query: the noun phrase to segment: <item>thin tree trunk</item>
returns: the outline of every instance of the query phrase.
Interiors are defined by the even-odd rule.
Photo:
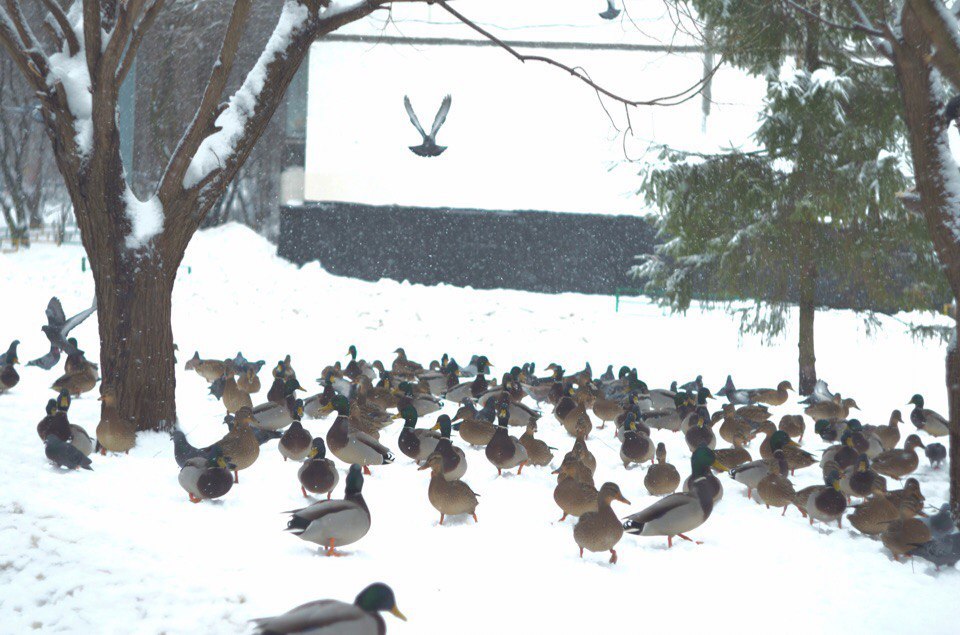
[[[817,380],[815,361],[814,332],[815,306],[815,292],[816,278],[814,274],[804,272],[800,281],[799,326],[799,392],[803,395],[808,395],[812,393]]]
[[[958,352],[958,341],[960,341],[960,323],[958,322],[955,337],[948,349],[946,361],[946,374],[949,404],[949,419],[951,423],[949,438],[950,499],[952,516],[955,522],[960,524],[960,430],[956,424],[960,419],[960,352]]]

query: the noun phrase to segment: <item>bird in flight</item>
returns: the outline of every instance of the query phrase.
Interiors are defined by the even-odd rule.
[[[451,105],[452,97],[448,95],[444,97],[436,116],[429,134],[425,133],[414,110],[408,97],[404,96],[404,105],[411,122],[423,138],[422,144],[415,146],[410,146],[409,149],[415,154],[422,157],[436,157],[443,153],[447,148],[446,146],[439,146],[436,142],[436,136],[445,121]]]
[[[27,366],[38,366],[46,370],[50,369],[58,363],[62,351],[70,355],[79,351],[67,338],[68,334],[96,310],[96,297],[91,307],[67,319],[61,304],[58,298],[54,297],[49,302],[45,312],[49,324],[41,327],[48,339],[51,347],[49,352],[40,358],[28,362]]]
[[[603,12],[599,13],[600,17],[606,20],[612,20],[616,18],[620,13],[620,9],[616,8],[615,4],[615,0],[607,0],[607,9]]]

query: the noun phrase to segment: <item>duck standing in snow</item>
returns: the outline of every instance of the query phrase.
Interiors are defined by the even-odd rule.
[[[286,529],[303,540],[316,543],[324,549],[327,556],[340,556],[345,554],[336,551],[336,547],[352,544],[363,538],[369,531],[371,524],[371,515],[362,494],[363,480],[363,473],[360,465],[355,464],[350,467],[346,480],[346,490],[344,499],[320,501],[304,508],[290,512],[292,515]]]
[[[100,453],[104,455],[108,452],[127,453],[136,445],[136,432],[133,423],[122,419],[117,406],[117,394],[112,388],[104,388],[99,399],[103,404],[101,414],[101,420],[96,429],[96,436]]]
[[[379,612],[389,612],[405,622],[406,618],[397,606],[393,590],[385,584],[375,583],[365,588],[356,598],[353,605],[334,600],[322,600],[306,603],[278,616],[252,620],[262,635],[274,634],[315,633],[349,633],[353,635],[385,635],[386,625]]]
[[[476,511],[478,503],[478,495],[465,483],[458,479],[450,480],[444,474],[444,459],[439,453],[434,453],[428,456],[423,466],[417,469],[422,470],[428,469],[432,470],[430,483],[428,489],[428,498],[430,502],[441,515],[439,524],[443,525],[445,516],[467,514],[472,515],[474,521],[478,522]]]
[[[580,550],[581,559],[585,549],[594,552],[611,551],[610,563],[615,564],[618,559],[617,553],[614,548],[623,535],[624,528],[611,506],[612,501],[617,501],[627,504],[631,503],[622,494],[617,484],[608,481],[601,486],[598,496],[597,511],[589,511],[580,517],[574,528],[574,538]]]
[[[925,446],[917,435],[911,434],[906,439],[903,448],[886,451],[874,458],[873,468],[876,472],[892,478],[901,479],[916,470],[919,464],[919,458],[916,451],[917,447],[925,448]]]
[[[0,358],[0,395],[8,391],[17,385],[20,381],[20,377],[14,366],[19,363],[17,352],[17,348],[19,344],[19,340],[14,340],[10,345],[7,350]]]
[[[497,412],[498,422],[496,431],[485,449],[486,458],[498,469],[498,475],[502,474],[503,470],[518,467],[518,476],[522,471],[522,469],[528,458],[526,449],[518,439],[509,435],[508,427],[509,423],[509,410],[505,407],[499,407]]]
[[[366,433],[352,429],[350,423],[350,404],[347,398],[341,395],[336,395],[328,407],[337,411],[338,415],[328,431],[326,437],[326,444],[331,453],[345,463],[360,465],[364,474],[370,474],[369,466],[391,464],[394,460],[394,456],[390,450]]]
[[[919,394],[915,394],[907,405],[914,405],[914,409],[911,411],[910,418],[911,422],[920,430],[922,430],[935,437],[941,437],[949,435],[950,431],[950,424],[944,417],[932,410],[924,408],[924,398]]]
[[[331,499],[331,494],[339,482],[339,473],[332,460],[326,458],[326,447],[323,439],[318,437],[313,440],[307,459],[298,470],[298,479],[301,484],[301,490],[304,497],[308,496],[307,491],[316,494],[327,494],[327,499]]]
[[[302,461],[306,459],[312,448],[312,435],[303,426],[299,419],[295,419],[280,438],[278,445],[279,452],[284,458],[284,462],[288,459],[296,461]],[[302,415],[302,403],[298,409]]]
[[[214,451],[207,457],[195,457],[187,460],[179,473],[178,482],[187,493],[191,502],[196,503],[206,500],[219,498],[227,494],[231,489],[233,484],[233,477],[230,470],[236,468],[218,451]]]
[[[676,467],[667,462],[665,443],[659,442],[655,451],[656,463],[649,468],[644,478],[644,486],[651,495],[662,496],[673,493],[680,484],[680,476]]]
[[[668,548],[672,548],[672,540],[674,536],[693,542],[686,534],[704,524],[713,511],[714,505],[711,489],[704,478],[700,477],[690,482],[690,492],[671,494],[643,510],[624,518],[623,527],[626,533],[643,536],[666,536],[668,540]]]

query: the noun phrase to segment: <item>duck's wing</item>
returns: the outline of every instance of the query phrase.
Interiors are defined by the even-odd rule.
[[[668,496],[641,511],[624,518],[624,525],[631,524],[645,524],[663,517],[670,512],[685,505],[696,504],[696,500],[691,495],[683,493],[676,493]]]
[[[452,101],[452,96],[449,94],[445,96],[437,113],[431,129],[430,136],[434,138],[446,120]]]
[[[409,96],[404,96],[404,105],[410,121],[420,134],[425,138],[427,136],[423,129],[408,97]]]
[[[949,421],[935,411],[926,408],[923,412],[925,419],[929,419],[935,422],[937,422],[950,429],[950,425]]]
[[[284,634],[297,633],[308,633],[325,634],[363,632],[365,626],[375,626],[374,619],[354,605],[334,600],[320,600],[301,605],[279,616],[251,620],[263,632]]]

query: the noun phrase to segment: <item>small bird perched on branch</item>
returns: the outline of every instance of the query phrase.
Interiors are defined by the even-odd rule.
[[[612,20],[619,16],[621,11],[615,5],[615,0],[607,0],[607,9],[599,14],[600,17],[606,20]]]
[[[47,317],[48,324],[41,327],[50,342],[51,347],[49,352],[43,356],[27,363],[28,366],[38,366],[46,370],[53,368],[59,361],[61,352],[65,352],[69,355],[77,354],[78,350],[67,338],[68,334],[98,309],[95,297],[91,307],[67,319],[60,301],[57,297],[53,297],[49,302],[45,312]]]
[[[415,154],[422,157],[436,157],[443,153],[447,148],[446,146],[438,146],[436,142],[436,135],[444,123],[450,108],[452,99],[451,94],[444,97],[436,116],[429,134],[425,133],[421,125],[408,97],[404,96],[404,105],[411,122],[423,138],[423,142],[417,146],[410,146],[409,149]]]

